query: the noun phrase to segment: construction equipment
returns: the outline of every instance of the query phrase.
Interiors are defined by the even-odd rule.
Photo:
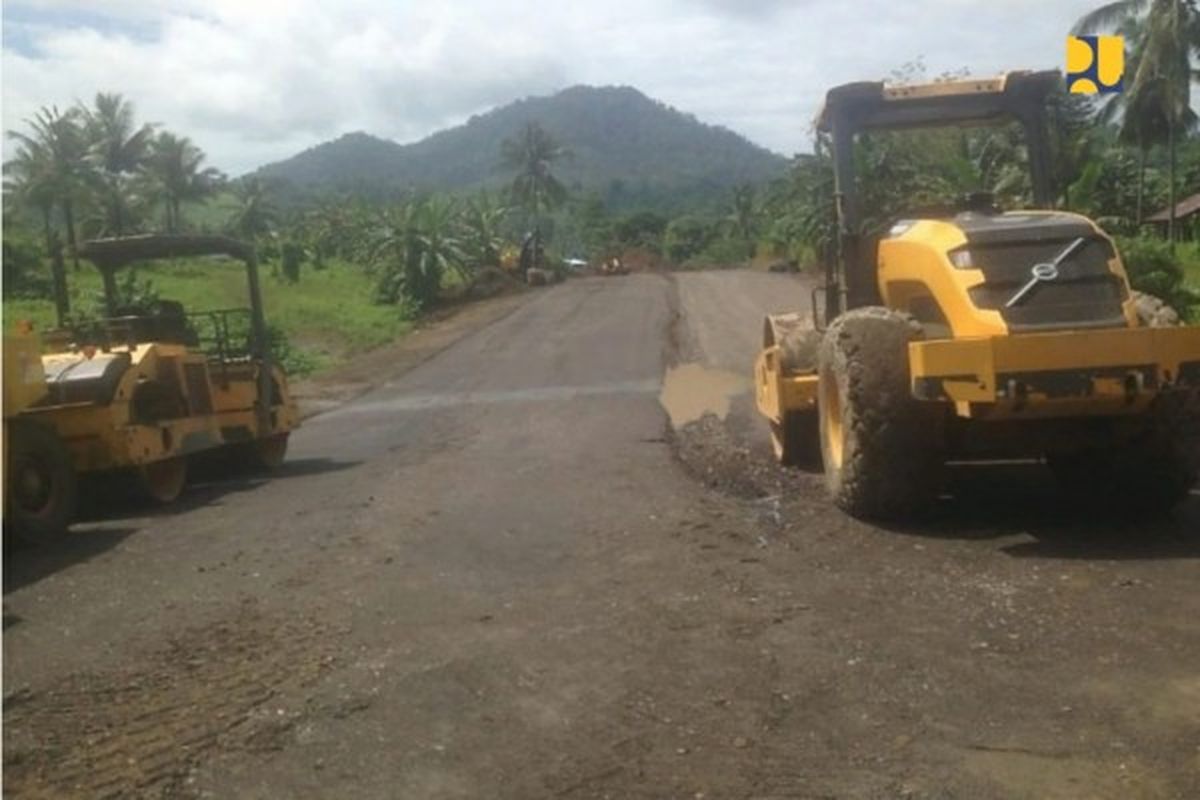
[[[29,539],[43,540],[64,531],[75,513],[77,502],[77,482],[69,451],[53,427],[23,413],[48,397],[48,386],[41,359],[41,340],[27,323],[19,323],[17,329],[3,336],[3,415],[4,517],[5,530]]]
[[[620,256],[615,255],[602,261],[599,267],[599,274],[607,276],[624,275],[629,274],[629,269],[624,263]]]
[[[175,500],[186,482],[189,456],[223,447],[244,463],[261,468],[276,468],[285,457],[289,433],[299,422],[283,370],[272,360],[253,246],[224,237],[147,235],[88,241],[78,251],[99,268],[103,277],[108,317],[90,325],[47,335],[59,343],[39,358],[43,382],[9,407],[9,343],[6,339],[5,425],[52,432],[68,449],[73,474],[119,471],[129,475],[142,495],[161,504]],[[220,255],[240,260],[246,265],[250,307],[185,314],[180,304],[162,300],[152,309],[126,313],[119,305],[115,272],[131,264],[145,260]],[[7,487],[6,523],[29,529],[30,516],[15,502],[11,478]],[[49,526],[33,525],[33,534],[50,533]],[[9,443],[8,456],[21,451]]]
[[[757,406],[770,422],[776,454],[783,463],[823,463],[828,489],[837,505],[857,517],[902,518],[928,505],[942,490],[946,462],[1044,457],[1064,487],[1090,498],[1131,508],[1168,508],[1183,498],[1196,479],[1197,399],[1200,395],[1200,327],[1158,327],[1172,320],[1153,299],[1133,293],[1112,240],[1086,216],[1054,210],[1046,121],[1046,98],[1063,81],[1059,72],[1014,72],[995,79],[950,81],[918,86],[854,83],[830,90],[817,126],[832,139],[838,230],[838,251],[825,262],[824,286],[813,291],[812,313],[768,316],[755,368]],[[857,134],[881,130],[1015,122],[1023,128],[1036,210],[1001,212],[987,196],[974,195],[957,206],[895,219],[888,230],[870,236],[862,230],[852,148]]]

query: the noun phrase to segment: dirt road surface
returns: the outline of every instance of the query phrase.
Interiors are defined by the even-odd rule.
[[[4,562],[4,782],[10,797],[699,798],[1109,798],[1200,797],[1200,495],[1164,521],[1135,524],[1089,519],[1062,501],[1038,469],[965,470],[933,519],[891,530],[849,520],[828,505],[816,475],[776,469],[746,393],[763,311],[808,307],[808,286],[792,276],[722,272],[582,279],[529,295],[405,372],[379,365],[384,385],[306,421],[280,474],[269,480],[210,475],[171,513],[107,507],[54,550],[12,552]],[[658,402],[665,391],[675,428]]]

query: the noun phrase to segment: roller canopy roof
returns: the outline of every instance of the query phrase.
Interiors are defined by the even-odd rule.
[[[223,255],[244,261],[253,260],[254,252],[250,245],[228,237],[212,235],[185,236],[152,234],[90,240],[83,243],[79,249],[79,255],[106,269],[115,269],[136,261],[194,256]]]
[[[994,123],[1008,117],[1019,117],[1040,112],[1044,108],[1047,96],[1064,83],[1058,70],[1009,72],[997,78],[952,80],[916,85],[887,85],[882,82],[858,82],[841,85],[830,90],[817,121],[818,130],[831,132],[836,118],[856,130],[938,126],[952,124],[969,125]]]

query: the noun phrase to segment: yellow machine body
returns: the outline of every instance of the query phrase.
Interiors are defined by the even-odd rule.
[[[40,338],[31,331],[5,333],[3,340],[3,417],[7,419],[34,405],[47,394],[47,385],[42,362]]]
[[[257,366],[251,361],[227,364],[212,361],[202,352],[174,343],[144,343],[103,352],[59,352],[41,357],[45,373],[57,376],[94,365],[112,364],[113,376],[105,369],[93,369],[101,376],[76,389],[61,381],[50,383],[45,403],[25,412],[55,429],[69,447],[77,471],[82,472],[137,466],[240,442],[248,442],[287,432],[298,425],[299,418],[282,370],[272,369],[273,399],[264,429],[257,411]],[[140,402],[139,392],[152,381],[158,388],[152,401]]]
[[[1129,415],[1144,412],[1158,392],[1182,382],[1200,387],[1200,326],[1168,328],[1142,328],[1095,331],[1008,335],[914,342],[908,345],[914,395],[922,400],[953,402],[956,416],[983,419]]]
[[[920,399],[953,403],[956,416],[989,419],[1133,414],[1143,412],[1159,389],[1193,378],[1200,367],[1200,327],[1139,328],[1136,309],[1120,257],[1110,238],[1086,217],[1070,213],[1025,211],[979,216],[968,224],[939,218],[899,223],[878,244],[878,290],[885,306],[912,314],[922,324],[927,339],[909,346],[913,393]],[[1041,310],[1013,304],[1024,316],[1015,316],[1008,306],[1027,286],[1032,307],[1039,292],[1052,291],[1073,280],[1074,285],[1062,287],[1063,297]],[[1079,248],[1051,271],[1054,277],[1035,281],[1030,265],[1047,264],[1078,240]],[[1003,234],[977,246],[965,226]],[[987,259],[1003,262],[1015,250],[1014,263],[985,266]]]
[[[783,369],[781,348],[776,344],[761,350],[755,362],[755,381],[756,403],[760,413],[773,423],[781,423],[786,412],[793,411],[816,411],[819,382],[815,371],[805,374],[789,374]]]
[[[1084,216],[1059,212],[1022,211],[997,214],[960,224],[955,218],[899,221],[877,244],[878,292],[885,306],[912,314],[922,325],[926,339],[908,345],[913,394],[920,400],[949,403],[957,417],[988,420],[1132,415],[1144,412],[1156,393],[1180,383],[1200,386],[1200,327],[1140,328],[1123,264],[1109,237]],[[1084,308],[1074,301],[1046,307],[1043,320],[1026,313],[1024,317],[1005,319],[1005,304],[1031,280],[1030,265],[1064,250],[1063,239],[1049,239],[1043,252],[1023,240],[1029,227],[1079,233],[1092,251],[1090,273],[1075,277],[1087,284],[1062,288],[1073,293],[1087,292],[1096,308]],[[779,345],[771,343],[760,352],[755,365],[756,402],[762,415],[779,424],[786,412],[815,410],[819,382],[814,370],[785,370]],[[1000,254],[1007,246],[1004,241],[975,246],[964,226],[1015,232],[1016,264],[989,277],[982,253]],[[1053,278],[1031,288],[1034,294],[1054,284]],[[1096,312],[1103,301],[1108,312]]]
[[[949,219],[924,219],[909,222],[903,221],[893,227],[893,235],[881,238],[878,244],[877,267],[878,290],[885,306],[910,312],[926,326],[927,335],[953,337],[1005,335],[1014,332],[998,310],[978,307],[971,297],[971,290],[984,285],[987,279],[979,264],[970,261],[971,244],[962,227]],[[1114,287],[1121,295],[1121,312],[1128,326],[1137,325],[1134,305],[1127,289],[1126,273],[1110,237],[1084,216],[1066,212],[1024,211],[991,215],[990,222],[1000,227],[1038,221],[1071,220],[1083,231],[1107,245],[1110,252],[1106,265]],[[1029,279],[1029,264],[1026,260],[1020,284]],[[941,316],[929,312],[940,308]]]

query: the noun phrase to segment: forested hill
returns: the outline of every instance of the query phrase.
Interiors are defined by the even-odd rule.
[[[467,123],[432,135],[416,143],[402,145],[362,133],[349,134],[258,170],[259,176],[283,179],[297,185],[372,191],[406,189],[456,190],[502,185],[512,177],[500,163],[500,142],[515,135],[526,123],[535,121],[571,151],[571,157],[555,165],[555,174],[572,190],[598,191],[613,206],[679,206],[682,199],[723,191],[741,182],[761,182],[784,173],[785,159],[722,127],[712,126],[649,98],[634,88],[575,86],[551,96],[523,99],[471,118]]]

